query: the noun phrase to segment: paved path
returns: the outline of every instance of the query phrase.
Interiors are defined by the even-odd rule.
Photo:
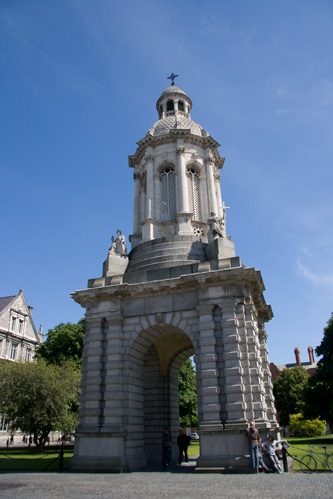
[[[308,475],[301,473],[287,473],[280,475],[271,474],[247,475],[234,475],[180,473],[168,472],[158,472],[154,473],[144,472],[127,473],[115,475],[107,474],[36,473],[0,473],[0,499],[64,499],[68,497],[72,499],[92,499],[96,498],[117,499],[161,499],[165,498],[172,499],[207,499],[216,498],[235,499],[256,498],[260,499],[295,498],[307,499],[332,497],[333,483],[333,473],[320,473]]]

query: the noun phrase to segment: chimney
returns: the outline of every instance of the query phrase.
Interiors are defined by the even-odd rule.
[[[42,331],[43,331],[42,326],[43,325],[40,325],[39,332],[38,331],[37,336],[39,343],[42,343],[43,341],[43,337],[44,335]]]
[[[32,306],[28,306],[28,308],[30,316],[32,315],[33,306],[32,308]]]
[[[294,350],[296,360],[296,364],[299,366],[301,366],[301,364],[300,351],[298,347],[297,346]]]
[[[314,364],[315,361],[314,360],[313,349],[310,345],[308,348],[309,360],[311,364]]]

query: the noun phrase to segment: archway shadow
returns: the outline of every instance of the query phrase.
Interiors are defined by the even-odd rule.
[[[165,469],[162,468],[162,462],[159,467],[158,465],[153,466],[149,466],[136,472],[141,473],[155,473],[153,472],[159,473],[163,472],[163,473],[186,474],[194,473],[197,465],[197,459],[199,458],[199,454],[198,456],[193,456],[189,458],[188,464],[182,463],[182,465],[179,465],[173,462]]]

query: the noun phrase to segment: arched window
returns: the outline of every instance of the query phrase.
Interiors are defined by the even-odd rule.
[[[173,168],[167,167],[161,174],[161,215],[162,221],[175,220],[176,218],[176,194],[175,173]]]
[[[182,112],[184,112],[185,108],[184,110],[184,103],[183,101],[179,101],[178,104],[178,110]]]
[[[189,209],[193,214],[193,220],[202,221],[201,199],[200,196],[200,178],[198,173],[192,168],[187,168],[187,181],[188,191],[189,205]]]
[[[174,109],[174,104],[173,100],[168,100],[167,103],[167,112],[169,111],[173,111]]]

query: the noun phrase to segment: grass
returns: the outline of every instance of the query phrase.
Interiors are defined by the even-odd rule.
[[[60,447],[55,447],[49,446],[41,453],[34,448],[26,448],[0,449],[0,471],[44,471],[47,467],[47,471],[59,471],[59,459]],[[73,449],[72,446],[65,449],[63,463],[64,470],[69,464],[70,459],[73,455]]]
[[[188,457],[192,457],[195,456],[200,455],[200,445],[198,440],[192,440],[191,445],[188,446]]]
[[[313,447],[314,451],[318,453],[323,457],[325,452],[322,448],[323,446],[327,446],[327,452],[333,455],[333,435],[327,436],[310,438],[292,437],[288,438],[288,442],[290,445],[288,452],[291,456],[295,456],[299,461],[305,454],[310,454],[310,450],[309,445]],[[317,471],[329,471],[329,468],[324,468],[318,459],[314,456],[317,461]],[[296,461],[293,461],[293,470],[297,471],[300,470],[300,463]]]
[[[60,446],[51,446],[46,448],[43,453],[39,453],[35,448],[18,448],[0,449],[0,471],[44,471],[47,467],[47,471],[59,471],[59,460]],[[310,451],[308,445],[311,445],[315,451],[322,455],[324,454],[323,446],[327,446],[327,452],[333,454],[333,435],[329,436],[310,438],[300,438],[292,437],[288,438],[290,446],[287,453],[300,459]],[[200,455],[200,445],[199,441],[192,441],[188,448],[188,457]],[[69,466],[70,459],[73,455],[73,446],[69,446],[65,448],[64,457],[64,469]],[[324,469],[321,463],[317,459],[317,471],[328,471],[328,468]],[[300,465],[297,461],[293,461],[293,470],[297,471],[300,470]]]

